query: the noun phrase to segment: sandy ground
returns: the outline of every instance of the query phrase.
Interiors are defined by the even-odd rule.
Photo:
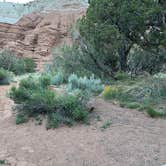
[[[152,119],[140,112],[127,109],[123,109],[99,99],[96,102],[96,109],[92,116],[91,125],[78,125],[72,128],[66,127],[61,127],[57,129],[46,131],[44,124],[41,126],[35,125],[35,122],[31,122],[18,126],[15,124],[14,115],[12,115],[11,108],[12,102],[5,96],[10,86],[1,86],[0,89],[0,160],[6,160],[10,166],[160,166],[166,163],[166,120],[162,119]],[[111,119],[112,125],[103,131],[101,130],[101,126]],[[96,115],[100,115],[101,121],[97,120]]]

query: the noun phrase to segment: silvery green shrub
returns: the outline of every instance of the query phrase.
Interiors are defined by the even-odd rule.
[[[62,72],[58,72],[56,75],[52,76],[51,81],[52,84],[55,85],[61,85],[64,81],[64,76]]]
[[[86,77],[79,77],[75,74],[71,74],[68,79],[68,83],[67,88],[69,91],[77,90],[78,89],[91,92],[92,93],[98,93],[102,92],[102,91],[104,87],[104,86],[101,81],[100,79],[96,79],[93,74],[90,78],[89,78],[85,76]]]

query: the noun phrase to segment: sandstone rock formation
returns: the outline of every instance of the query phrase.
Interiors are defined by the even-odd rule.
[[[15,52],[17,54],[15,55],[26,57],[31,57],[42,63],[50,57],[51,49],[52,47],[61,43],[65,41],[67,42],[70,41],[70,37],[68,31],[71,24],[75,22],[78,18],[85,14],[86,9],[81,7],[77,7],[77,8],[72,7],[72,8],[67,7],[62,9],[51,11],[47,11],[40,13],[34,13],[27,15],[24,16],[15,24],[0,23],[0,48],[2,49],[6,48],[11,50]]]

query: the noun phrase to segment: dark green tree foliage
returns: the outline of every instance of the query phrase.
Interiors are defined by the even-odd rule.
[[[136,45],[142,49],[157,54],[161,48],[164,49],[166,48],[166,1],[164,0],[159,1],[155,0],[101,0],[89,0],[90,5],[85,16],[80,20],[80,24],[79,28],[81,36],[81,46],[86,54],[87,58],[90,58],[97,67],[99,69],[108,75],[112,75],[115,71],[119,70],[127,71],[127,66],[128,56],[130,52],[134,45]]]

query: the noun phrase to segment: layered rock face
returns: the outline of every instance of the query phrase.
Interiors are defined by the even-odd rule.
[[[49,59],[52,47],[62,43],[63,42],[69,42],[70,40],[70,36],[68,31],[70,26],[79,18],[85,14],[86,9],[81,7],[76,7],[78,8],[65,8],[57,10],[52,11],[48,11],[40,13],[33,13],[22,17],[16,24],[12,24],[0,23],[0,48],[2,49],[6,48],[11,50],[15,52],[17,54],[15,55],[26,57],[31,57],[36,60],[41,62],[46,59]]]

